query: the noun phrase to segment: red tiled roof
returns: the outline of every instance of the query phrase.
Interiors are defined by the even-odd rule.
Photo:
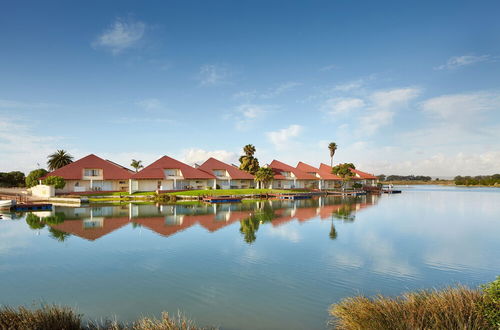
[[[132,171],[112,162],[103,159],[93,154],[91,154],[80,159],[54,171],[49,173],[41,179],[50,176],[58,176],[63,178],[66,180],[82,180],[84,169],[103,169],[103,180],[120,180],[129,179],[133,175]]]
[[[329,173],[337,178],[334,180],[341,180],[343,179],[331,173],[332,167],[323,163],[321,163],[320,166],[320,170],[321,172],[327,174],[325,173]],[[354,176],[354,177],[350,178],[354,180],[359,180],[360,178]],[[351,169],[351,170],[354,174],[354,170]]]
[[[282,175],[281,172],[290,172],[294,174],[297,179],[304,180],[315,180],[319,179],[312,175],[306,173],[298,169],[286,164],[276,160],[273,160],[269,166],[269,167],[273,169],[275,173],[275,179],[287,180],[293,180],[293,178],[287,178]]]
[[[198,169],[202,170],[210,174],[213,174],[212,170],[226,170],[231,178],[232,179],[248,179],[253,180],[254,176],[231,165],[225,163],[214,158],[210,158],[202,164]]]
[[[363,179],[378,179],[377,177],[371,174],[364,172],[361,171],[356,169],[354,169],[351,171],[358,175]]]
[[[192,219],[186,219],[186,216],[184,216],[181,224],[168,224],[165,222],[166,216],[157,217],[137,218],[132,219],[133,222],[141,225],[148,228],[153,231],[163,236],[169,236],[174,234],[180,231],[182,231],[192,226],[197,223]]]
[[[341,178],[331,173],[331,169],[326,168],[320,169],[322,168],[316,168],[312,166],[302,162],[299,162],[296,168],[304,172],[313,172],[318,173],[321,179],[328,180],[341,180]]]
[[[133,179],[165,179],[164,169],[178,169],[182,172],[182,176],[187,179],[214,179],[214,176],[201,170],[197,169],[179,161],[167,156],[164,156],[159,159],[132,176]]]

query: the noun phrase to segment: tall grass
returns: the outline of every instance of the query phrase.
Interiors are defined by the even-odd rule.
[[[13,308],[11,307],[0,307],[0,329],[41,330],[51,330],[55,329],[74,330],[192,330],[203,329],[198,327],[190,320],[179,314],[177,317],[172,317],[167,313],[163,313],[161,319],[149,318],[142,318],[132,323],[128,324],[110,320],[94,321],[82,321],[82,314],[78,314],[68,308],[53,305],[51,306],[42,306],[41,308],[32,310],[24,307]],[[213,328],[203,328],[207,330]]]
[[[484,309],[481,307],[487,295],[483,291],[460,286],[455,288],[447,288],[443,290],[429,290],[406,293],[399,297],[394,298],[379,296],[371,299],[363,296],[358,296],[344,299],[339,303],[331,306],[330,313],[334,318],[330,324],[339,329],[433,329],[497,329],[486,317]]]

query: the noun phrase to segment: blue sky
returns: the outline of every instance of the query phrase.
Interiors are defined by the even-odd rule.
[[[489,174],[500,171],[500,5],[497,1],[212,1],[79,1],[4,1],[0,11],[0,171],[21,170],[28,171],[45,162],[47,154],[64,147],[77,158],[92,153],[129,165],[131,158],[143,160],[146,164],[166,154],[191,163],[213,156],[235,163],[243,145],[253,143],[262,164],[278,159],[294,165],[300,160],[313,164],[330,161],[326,145],[333,140],[340,146],[334,159],[339,162],[353,162],[361,169],[378,174],[422,174],[438,176]]]

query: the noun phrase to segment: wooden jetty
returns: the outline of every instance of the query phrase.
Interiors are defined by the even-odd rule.
[[[367,192],[365,191],[328,191],[328,195],[341,196],[358,196],[367,195]]]
[[[312,198],[312,194],[274,194],[273,196],[280,199],[287,200],[299,200],[308,199]]]
[[[383,189],[382,192],[388,194],[399,194],[403,192],[401,190],[387,189]]]

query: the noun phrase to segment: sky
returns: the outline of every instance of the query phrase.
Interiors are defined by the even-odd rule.
[[[329,161],[328,142],[336,142],[338,146],[334,162],[353,162],[359,169],[376,174],[425,175],[446,177],[500,173],[500,1],[147,1],[19,1],[0,1],[0,172],[19,170],[26,172],[46,165],[47,155],[58,149],[65,149],[77,159],[91,153],[128,166],[132,159],[140,159],[146,165],[165,154],[191,164],[201,163],[210,156],[235,164],[245,144],[254,144],[261,166],[277,159],[295,166],[298,160],[314,165]]]

